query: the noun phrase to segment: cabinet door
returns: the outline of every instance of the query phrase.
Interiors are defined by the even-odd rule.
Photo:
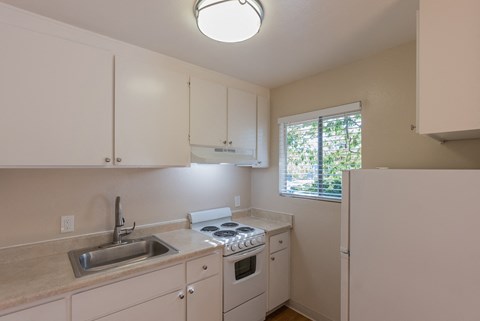
[[[227,88],[223,85],[196,78],[191,78],[190,83],[190,142],[192,145],[209,146],[219,146],[223,147],[226,142],[227,136]]]
[[[96,319],[103,316],[112,314],[145,301],[149,300],[154,297],[158,297],[166,293],[171,293],[176,290],[183,288],[185,283],[185,273],[184,264],[177,265],[124,280],[72,295],[71,301],[72,321],[87,321]]]
[[[113,151],[113,55],[109,52],[82,44],[0,23],[0,42],[2,46],[0,53],[0,104],[2,111],[0,119],[0,166],[72,166],[105,165],[105,158],[112,158]]]
[[[256,115],[257,111],[256,100],[256,95],[236,89],[228,88],[228,144],[233,147],[240,148],[251,149],[255,150],[256,146]]]
[[[65,300],[64,299],[44,304],[0,317],[0,321],[36,321],[40,320],[57,321],[67,321],[67,309]]]
[[[216,275],[214,276],[187,286],[187,321],[222,321],[222,293],[220,275]]]
[[[289,247],[270,255],[269,272],[269,280],[268,303],[268,309],[269,311],[275,308],[289,299],[290,277]]]
[[[472,0],[459,0],[454,2],[447,0],[421,0],[420,5],[418,27],[418,89],[417,124],[418,132],[422,134],[430,134],[434,137],[448,140],[480,137],[480,110],[479,106],[480,96],[480,34],[480,1]]]
[[[110,315],[97,319],[99,321],[130,321],[134,320],[149,321],[157,321],[161,320],[176,321],[185,321],[185,299],[183,293],[175,292],[163,296],[137,305]]]
[[[154,62],[144,62],[116,56],[115,61],[115,161],[117,165],[134,166],[187,166],[190,161],[190,148],[188,139],[189,123],[189,102],[188,75],[166,70]]]
[[[269,165],[269,154],[270,132],[270,111],[269,98],[262,96],[258,96],[257,99],[257,163],[252,167],[259,168],[267,168]]]

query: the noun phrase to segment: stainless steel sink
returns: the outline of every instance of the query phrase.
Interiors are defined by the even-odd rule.
[[[120,244],[107,244],[100,246],[70,251],[68,254],[76,277],[79,277],[112,268],[126,265],[145,260],[150,258],[164,256],[179,253],[176,249],[154,236],[147,237],[129,240],[126,240]]]

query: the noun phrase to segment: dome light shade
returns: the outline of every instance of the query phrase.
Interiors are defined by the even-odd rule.
[[[218,41],[231,43],[244,41],[252,37],[258,33],[263,19],[264,13],[263,8],[259,0],[196,0],[194,10],[198,28],[203,34],[210,38]]]

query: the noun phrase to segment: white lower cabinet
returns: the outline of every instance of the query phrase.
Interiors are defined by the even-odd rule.
[[[269,312],[289,300],[290,296],[290,232],[288,231],[283,233],[271,236],[269,244],[270,255],[269,260],[268,296],[268,304],[267,309]]]
[[[187,262],[187,292],[187,321],[222,321],[222,285],[221,281],[222,261],[220,254],[216,253]]]
[[[129,321],[133,320],[146,321],[157,321],[161,320],[176,321],[222,321],[222,306],[221,257],[220,253],[214,253],[209,255],[191,260],[177,265],[85,291],[72,295],[72,321]],[[16,321],[16,319],[8,319],[8,321]]]
[[[220,284],[220,278],[218,274],[209,278],[192,284],[187,287],[187,321],[222,321],[222,296]]]
[[[0,321],[36,321],[40,320],[57,321],[67,321],[67,308],[65,299],[61,299],[53,302],[43,304],[33,307],[16,312],[8,314],[4,316],[0,317]]]
[[[184,321],[185,317],[184,300],[180,298],[181,294],[177,291],[162,296],[126,309],[96,320],[101,321],[130,321],[134,320],[149,321],[157,321],[161,320],[176,321]]]
[[[109,315],[132,308],[134,314],[136,310],[133,307],[165,294],[177,291],[179,292],[183,289],[185,282],[185,271],[184,264],[177,265],[124,280],[72,295],[72,321],[87,321],[100,319]],[[177,299],[183,302],[181,298]]]

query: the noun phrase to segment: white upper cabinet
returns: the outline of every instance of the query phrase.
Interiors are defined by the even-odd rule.
[[[228,118],[227,134],[229,147],[250,149],[255,151],[256,145],[256,95],[251,93],[232,88],[228,88]]]
[[[192,77],[190,80],[190,143],[194,145],[215,147],[216,146],[224,146],[227,142],[227,87],[223,85],[197,78]]]
[[[224,147],[241,148],[255,150],[256,146],[256,95],[251,93],[227,87],[223,85],[205,80],[192,77],[190,89],[190,142],[192,145],[213,147]]]
[[[270,110],[269,99],[264,96],[258,96],[257,99],[257,161],[252,167],[259,168],[267,168],[269,165],[269,151],[270,129]]]
[[[1,108],[0,125],[0,167],[43,166],[92,166],[105,165],[107,160],[112,159],[113,121],[113,54],[104,50],[59,38],[0,23],[0,104]]]
[[[480,137],[480,1],[476,0],[459,0],[453,2],[449,0],[421,0],[418,21],[417,51],[418,49],[417,129],[420,134],[427,134],[439,140],[450,140],[474,138]]]
[[[188,75],[167,70],[158,63],[137,60],[116,56],[115,61],[115,164],[122,166],[187,166],[190,161],[190,148],[188,139],[189,129],[189,98]]]

